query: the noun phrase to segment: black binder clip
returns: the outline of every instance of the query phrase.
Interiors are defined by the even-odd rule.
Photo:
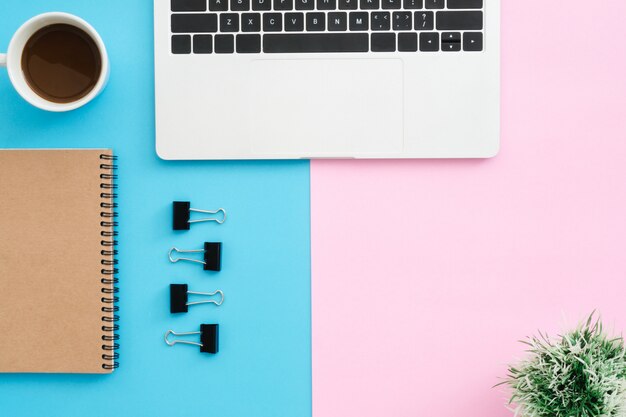
[[[204,249],[192,250],[181,250],[175,247],[171,248],[168,255],[170,261],[173,263],[180,261],[185,261],[203,264],[203,270],[220,271],[221,269],[221,250],[222,242],[204,242]],[[199,260],[195,259],[182,257],[176,258],[172,257],[174,252],[181,253],[204,253],[203,260]]]
[[[200,331],[190,332],[176,332],[172,330],[168,330],[165,335],[165,341],[169,346],[173,346],[178,343],[183,344],[195,345],[200,347],[200,352],[216,354],[219,349],[218,336],[219,324],[201,324]],[[182,340],[169,340],[170,334],[175,336],[200,335],[200,343]]]
[[[188,284],[170,284],[170,313],[184,313],[188,312],[188,307],[192,305],[212,303],[219,307],[224,302],[224,295],[221,290],[217,290],[211,293],[188,291]],[[219,300],[212,299],[190,302],[188,300],[190,294],[195,295],[199,295],[214,296],[219,294]]]
[[[190,207],[190,202],[186,201],[185,202],[175,201],[173,203],[173,230],[189,230],[192,223],[207,222],[215,222],[222,225],[226,219],[226,211],[222,208],[213,211],[196,209]],[[210,214],[215,214],[222,213],[221,219],[218,217],[210,217],[202,219],[190,220],[191,212],[194,212]]]

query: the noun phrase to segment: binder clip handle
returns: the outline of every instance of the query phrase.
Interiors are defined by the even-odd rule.
[[[219,295],[219,300],[211,299],[199,301],[191,302],[186,303],[188,306],[193,305],[203,304],[210,303],[220,306],[224,303],[224,294],[222,290],[217,290],[213,292],[202,292],[188,291],[188,294],[199,295],[204,295],[212,297],[213,296]]]
[[[176,332],[172,330],[168,330],[165,335],[164,339],[166,344],[173,346],[179,343],[182,344],[196,345],[201,347],[202,345],[201,343],[183,340],[169,340],[169,335],[178,336],[184,336],[200,334],[202,333],[200,331],[190,332]]]
[[[181,253],[197,253],[204,252],[204,249],[192,250],[182,250],[175,247],[172,247],[169,252],[168,255],[170,262],[175,263],[181,261],[195,262],[197,263],[204,264],[205,262],[200,260],[189,258],[184,257],[180,257],[174,258],[173,253],[175,252],[180,254]]]
[[[219,208],[216,210],[206,210],[190,208],[189,211],[194,212],[208,214],[217,214],[222,213],[221,219],[218,217],[209,217],[201,219],[189,220],[188,223],[193,223],[206,222],[213,221],[219,224],[223,224],[226,220],[227,216],[225,209]]]

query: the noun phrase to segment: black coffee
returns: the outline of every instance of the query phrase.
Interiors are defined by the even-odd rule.
[[[27,42],[22,56],[22,70],[29,85],[38,95],[47,100],[59,103],[68,103],[78,100],[88,94],[95,86],[100,76],[102,68],[102,58],[96,43],[89,35],[79,28],[65,24],[55,24],[43,28],[36,32]]]

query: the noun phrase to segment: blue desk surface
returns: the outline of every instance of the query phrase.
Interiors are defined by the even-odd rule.
[[[3,1],[0,17],[0,49],[4,52],[14,31],[31,16],[46,11],[66,11],[83,17],[99,31],[107,46],[112,66],[110,82],[103,94],[85,108],[65,114],[44,113],[23,101],[11,87],[5,70],[0,70],[0,148],[78,148],[112,147],[119,156],[120,213],[121,367],[110,376],[0,374],[0,416],[112,416],[174,416],[306,416],[311,414],[309,179],[309,162],[170,162],[159,160],[154,151],[153,34],[153,0],[113,0],[98,2],[74,0]],[[211,276],[193,264],[169,264],[166,251],[173,245],[183,248],[198,248],[205,239],[224,242],[223,271]],[[196,208],[226,207],[229,217],[225,225],[206,224],[194,226],[188,233],[171,231],[171,202],[176,199],[190,200]],[[187,314],[174,316],[169,313],[168,290],[171,282],[187,283],[197,291],[223,289],[226,298],[223,307],[197,306]],[[203,321],[220,323],[220,354],[202,354],[191,346],[168,347],[162,339],[166,329],[196,330]]]

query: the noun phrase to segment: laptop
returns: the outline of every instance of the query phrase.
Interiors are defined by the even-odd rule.
[[[385,158],[485,158],[495,156],[499,148],[500,56],[500,0],[154,0],[156,151],[161,158],[173,160],[208,159]]]

